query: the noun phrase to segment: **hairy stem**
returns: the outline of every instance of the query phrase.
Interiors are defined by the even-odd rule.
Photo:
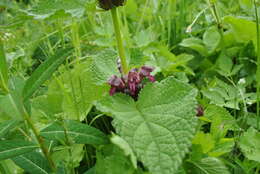
[[[128,72],[128,68],[127,64],[125,51],[124,49],[123,42],[120,29],[118,16],[117,11],[117,9],[116,8],[112,8],[111,11],[113,22],[115,32],[117,43],[119,56],[121,61],[122,68],[122,72],[125,76]]]
[[[257,119],[257,129],[259,129],[260,119],[260,39],[259,22],[258,11],[257,7],[256,0],[254,0],[255,13],[256,23],[257,39],[257,69],[256,78],[257,94],[257,103],[256,107]]]

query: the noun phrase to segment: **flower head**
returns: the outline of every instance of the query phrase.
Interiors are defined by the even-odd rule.
[[[146,78],[151,82],[155,82],[155,77],[151,75],[151,72],[155,69],[153,68],[148,66],[144,66],[139,69],[135,68],[129,71],[129,72],[127,75],[120,78],[115,75],[114,75],[108,80],[108,84],[111,86],[110,93],[111,96],[118,92],[126,93],[127,94],[131,96],[136,100],[140,91],[144,86],[144,78]]]
[[[126,1],[127,0],[98,0],[100,8],[104,9],[105,10],[109,10],[113,8],[114,7],[123,6]]]
[[[196,110],[197,110],[197,112],[196,116],[200,117],[204,115],[204,110],[202,106],[200,105],[199,105]]]

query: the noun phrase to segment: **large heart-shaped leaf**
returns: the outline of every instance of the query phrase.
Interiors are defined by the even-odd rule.
[[[112,97],[108,96],[98,103],[96,105],[98,109],[114,117],[114,124],[118,133],[126,140],[137,155],[137,156],[148,168],[152,174],[169,174],[176,173],[181,162],[191,143],[192,138],[195,132],[196,120],[195,113],[196,103],[195,99],[197,92],[194,88],[171,77],[170,77],[158,83],[148,84],[139,95],[139,100],[136,102],[128,96],[121,94],[116,95]]]

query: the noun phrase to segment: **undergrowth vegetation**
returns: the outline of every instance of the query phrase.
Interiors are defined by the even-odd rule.
[[[260,170],[260,43],[259,18],[260,2],[255,0],[80,0],[0,0],[0,174],[177,174],[259,174]]]

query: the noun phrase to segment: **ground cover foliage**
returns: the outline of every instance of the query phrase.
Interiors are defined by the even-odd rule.
[[[126,0],[1,0],[0,5],[0,174],[7,174],[182,174],[258,174],[260,170],[260,44],[259,19],[260,1],[253,0]]]

